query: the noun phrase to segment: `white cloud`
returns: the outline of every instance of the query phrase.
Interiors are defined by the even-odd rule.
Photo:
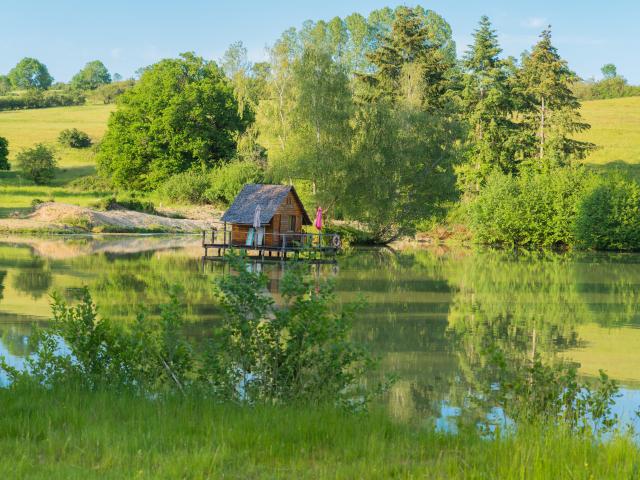
[[[548,22],[546,18],[542,17],[530,17],[520,23],[522,26],[528,28],[532,28],[539,29],[547,26]]]
[[[121,57],[122,49],[120,48],[114,48],[110,50],[110,56],[114,59],[118,59]]]

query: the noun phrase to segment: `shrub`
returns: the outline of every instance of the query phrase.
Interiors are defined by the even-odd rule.
[[[236,273],[219,279],[218,287],[225,314],[206,348],[196,348],[188,341],[183,328],[185,308],[180,300],[181,292],[176,288],[170,289],[167,303],[161,307],[160,321],[150,318],[142,309],[130,329],[98,316],[89,292],[84,289],[79,305],[69,306],[60,295],[54,295],[52,325],[45,331],[38,331],[32,336],[34,352],[25,362],[26,368],[19,370],[9,365],[0,356],[0,372],[4,371],[13,387],[28,386],[50,388],[68,385],[85,390],[130,391],[151,398],[163,393],[193,393],[221,400],[254,405],[258,403],[330,402],[356,409],[366,406],[368,398],[380,390],[365,390],[365,375],[370,373],[373,363],[368,353],[353,343],[350,338],[353,307],[338,308],[330,285],[306,280],[300,267],[289,270],[281,280],[282,305],[276,306],[272,297],[263,293],[268,280],[264,274],[251,272],[243,258],[230,257],[231,264]],[[61,339],[67,348],[59,349]]]
[[[209,186],[209,179],[207,175],[195,169],[173,175],[159,187],[158,192],[162,197],[174,202],[182,202],[198,204],[205,202],[205,192]]]
[[[70,129],[66,129],[60,132],[58,139],[59,143],[65,146],[73,148],[86,148],[90,146],[92,142],[88,134],[75,128]]]
[[[86,99],[84,95],[77,91],[52,91],[44,92],[37,90],[30,90],[21,96],[14,96],[0,97],[0,111],[7,110],[28,109],[45,108],[63,106],[81,105],[85,103]]]
[[[214,169],[211,174],[211,186],[204,194],[205,198],[212,203],[219,203],[230,204],[246,183],[259,183],[263,181],[264,177],[263,171],[257,163],[250,161],[240,161],[236,160]]]
[[[31,180],[35,183],[39,185],[47,184],[51,182],[55,176],[57,163],[52,149],[43,144],[38,144],[32,148],[21,151],[16,157],[18,168],[26,178]]]
[[[9,152],[8,147],[8,141],[5,137],[0,137],[0,170],[10,170],[11,165],[8,160],[8,156]]]
[[[88,175],[75,179],[68,184],[69,187],[76,190],[98,192],[107,192],[112,191],[114,187],[109,179],[96,175]]]
[[[126,81],[115,82],[98,87],[94,92],[93,97],[101,101],[105,104],[109,104],[114,103],[119,96],[135,85],[135,80],[124,80]]]
[[[577,239],[580,246],[599,250],[640,250],[640,185],[634,181],[617,178],[605,178],[587,192],[580,202],[575,230]]]
[[[471,226],[477,240],[481,243],[535,248],[542,247],[563,247],[575,244],[574,226],[579,200],[593,177],[582,168],[568,167],[561,167],[542,172],[532,170],[523,172],[520,178],[495,172],[489,178],[486,185],[472,202],[469,209]]]
[[[154,204],[150,201],[137,198],[133,195],[128,196],[120,197],[113,196],[102,199],[92,205],[95,208],[102,210],[112,210],[123,209],[141,212],[151,214],[157,214]]]

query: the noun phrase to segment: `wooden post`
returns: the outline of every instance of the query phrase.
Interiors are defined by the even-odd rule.
[[[202,245],[204,248],[205,242],[206,231],[204,229],[202,232]]]

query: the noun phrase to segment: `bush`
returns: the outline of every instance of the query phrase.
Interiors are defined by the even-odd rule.
[[[92,97],[101,101],[105,104],[109,104],[114,103],[119,96],[135,85],[135,80],[126,80],[119,82],[115,82],[98,87],[92,95]]]
[[[565,247],[575,244],[574,226],[579,201],[593,178],[584,168],[560,167],[543,172],[533,171],[524,171],[520,177],[516,177],[496,172],[489,177],[486,185],[470,205],[470,223],[476,239],[480,243],[534,248],[543,247]]]
[[[38,185],[42,185],[50,183],[54,178],[57,165],[53,150],[49,147],[43,144],[37,144],[35,147],[21,151],[16,157],[18,168],[26,178],[31,180]]]
[[[194,170],[190,170],[172,176],[161,185],[157,190],[161,197],[173,202],[183,202],[197,204],[204,203],[205,199],[205,192],[209,186],[209,180],[208,176],[200,171]]]
[[[76,148],[86,148],[90,146],[92,142],[88,134],[75,128],[70,129],[66,129],[60,132],[58,139],[59,143],[67,147]]]
[[[590,190],[586,194],[580,203],[576,223],[576,236],[580,247],[601,250],[640,250],[640,185],[634,181],[617,178],[604,178]]]
[[[45,108],[63,106],[81,105],[85,103],[86,99],[84,95],[77,91],[52,91],[44,92],[36,90],[30,90],[21,96],[12,96],[0,97],[0,111],[7,110],[28,109]]]
[[[5,137],[0,137],[0,170],[10,170],[11,165],[8,160],[8,156],[9,152],[8,147],[8,141]]]
[[[129,196],[119,197],[113,196],[102,199],[92,205],[95,208],[101,210],[114,210],[123,209],[141,212],[151,214],[157,214],[154,204],[150,201],[137,198],[133,195]]]
[[[377,390],[365,390],[365,375],[371,372],[373,364],[368,353],[353,343],[350,337],[354,308],[348,307],[337,308],[330,284],[319,285],[305,278],[300,267],[288,270],[281,281],[282,305],[276,306],[272,297],[263,293],[268,280],[264,274],[251,272],[243,258],[230,257],[231,264],[237,274],[225,276],[218,281],[218,290],[225,314],[206,347],[200,349],[188,342],[184,332],[184,306],[180,300],[181,292],[177,287],[170,290],[167,303],[161,306],[159,321],[141,310],[130,329],[98,316],[96,307],[85,287],[79,305],[69,307],[60,295],[53,295],[53,323],[46,331],[36,331],[32,337],[34,352],[25,362],[25,368],[20,370],[10,366],[0,356],[0,372],[5,372],[14,389],[23,386],[51,388],[70,386],[90,391],[101,390],[117,392],[124,390],[150,398],[165,393],[190,393],[219,400],[254,405],[258,403],[279,404],[300,402],[340,404],[353,409],[360,409]],[[66,348],[60,349],[61,339]]]
[[[261,183],[264,179],[264,173],[260,166],[254,162],[250,161],[239,161],[237,160],[214,169],[211,174],[211,187],[204,192],[204,196],[210,203],[217,203],[230,204],[246,183]]]
[[[81,191],[104,192],[112,191],[114,188],[110,180],[106,178],[96,175],[88,175],[75,179],[68,184],[70,188]]]

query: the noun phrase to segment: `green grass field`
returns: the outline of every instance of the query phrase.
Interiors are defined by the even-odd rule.
[[[110,112],[114,109],[114,105],[86,105],[81,106],[0,112],[0,135],[9,140],[10,162],[14,162],[16,154],[22,149],[31,147],[37,143],[45,143],[55,147],[60,170],[52,186],[41,187],[21,178],[17,171],[0,172],[0,217],[7,217],[11,212],[28,210],[34,197],[44,200],[49,199],[86,206],[100,198],[94,194],[70,191],[66,186],[73,179],[95,173],[95,154],[93,148],[81,149],[64,148],[57,143],[57,138],[61,130],[74,127],[86,132],[94,142],[100,140],[105,131]]]
[[[581,134],[580,139],[589,141],[598,145],[598,149],[589,156],[586,162],[600,165],[615,163],[623,163],[632,165],[640,164],[640,97],[628,97],[628,98],[588,101],[583,104],[582,113],[585,120],[591,124],[591,129]]]
[[[331,479],[444,478],[451,479],[636,479],[640,468],[640,451],[628,436],[620,435],[603,444],[587,436],[571,434],[554,427],[522,427],[517,435],[489,441],[471,430],[452,435],[436,432],[432,424],[407,424],[394,421],[380,410],[365,414],[349,414],[329,407],[307,406],[245,406],[219,405],[206,398],[177,398],[155,402],[123,393],[79,392],[68,391],[56,392],[0,389],[0,452],[0,477],[37,479],[146,478]]]

